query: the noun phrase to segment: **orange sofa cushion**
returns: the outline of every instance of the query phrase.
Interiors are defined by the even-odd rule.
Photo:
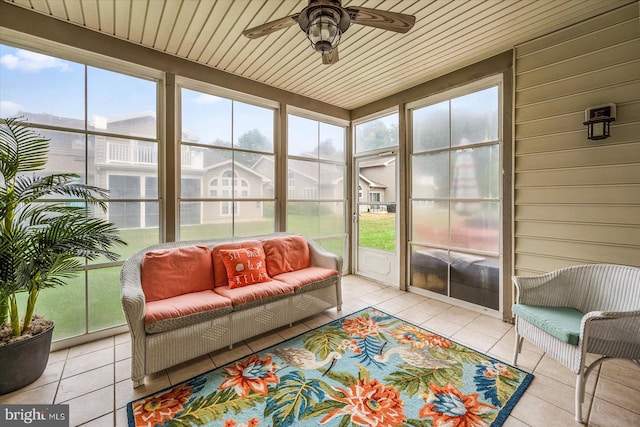
[[[297,289],[301,288],[308,284],[316,282],[336,276],[339,274],[337,270],[320,267],[313,266],[292,272],[283,273],[273,277],[273,279],[286,283]]]
[[[213,289],[213,269],[209,249],[204,246],[189,246],[185,247],[146,252],[141,265],[141,283],[146,301],[155,301],[189,293]]]
[[[282,296],[293,294],[294,288],[290,285],[273,280],[248,286],[233,289],[228,286],[217,287],[213,290],[218,294],[230,299],[235,307],[236,306],[251,303],[255,301],[266,300],[273,299]]]
[[[267,271],[270,277],[284,273],[299,270],[310,266],[310,257],[308,244],[305,238],[301,236],[293,235],[267,239],[263,240],[262,243],[267,259]]]
[[[145,306],[145,324],[149,325],[153,323],[168,319],[173,319],[198,313],[213,310],[217,310],[222,308],[231,306],[231,300],[220,295],[211,290],[194,292],[156,301],[147,302]]]
[[[270,280],[267,271],[264,252],[262,246],[233,249],[220,249],[219,253],[223,260],[227,274],[229,287],[233,289],[236,288],[263,282]]]
[[[247,241],[223,243],[213,247],[211,251],[211,258],[213,262],[214,278],[214,283],[215,287],[228,285],[228,278],[225,264],[220,253],[221,250],[227,250],[262,246],[261,242],[257,240],[247,240]]]

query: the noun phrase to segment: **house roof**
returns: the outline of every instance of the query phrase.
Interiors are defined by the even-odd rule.
[[[369,187],[372,188],[385,188],[388,187],[384,184],[376,182],[372,180],[361,174],[359,174],[359,178],[366,182]]]
[[[0,4],[1,16],[13,8],[24,8],[122,40],[146,47],[348,110],[352,110],[506,51],[517,45],[632,2],[628,0],[538,0],[516,1],[441,0],[437,1],[395,0],[343,0],[343,6],[360,6],[415,15],[416,25],[405,34],[352,24],[343,35],[339,46],[341,59],[335,65],[322,65],[320,55],[314,51],[298,24],[254,40],[242,36],[245,29],[297,13],[307,5],[307,0],[242,0],[230,1],[122,0],[78,1],[46,0],[39,1],[1,0]]]

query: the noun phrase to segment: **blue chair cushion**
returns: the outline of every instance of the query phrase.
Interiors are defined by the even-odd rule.
[[[578,345],[580,334],[580,327],[583,313],[574,308],[564,307],[552,307],[532,306],[520,304],[516,304],[511,308],[514,314],[539,328],[558,339],[564,342],[574,345]]]

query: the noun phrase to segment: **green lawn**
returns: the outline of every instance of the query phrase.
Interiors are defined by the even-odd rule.
[[[66,338],[110,327],[124,324],[125,320],[120,301],[120,266],[89,270],[68,281],[67,286],[41,291],[36,308],[36,313],[56,321],[54,340]],[[368,214],[361,217],[360,227],[361,233],[361,244],[391,251],[395,250],[395,214]],[[300,215],[288,215],[288,228],[292,232],[321,236],[326,235],[339,235],[344,233],[344,217],[335,215],[316,216]],[[158,243],[158,229],[154,228],[125,230],[121,232],[122,238],[130,244],[124,248],[115,248],[123,260],[140,249]],[[181,240],[197,240],[228,237],[231,231],[229,224],[207,224],[181,227]],[[272,218],[262,221],[236,225],[236,235],[267,234],[273,232],[274,224]],[[329,251],[345,257],[345,238],[332,238],[316,241],[323,247]],[[22,315],[25,307],[26,294],[20,294],[19,298]],[[85,287],[85,275],[87,273],[89,286]],[[85,328],[85,317],[88,321],[88,332]]]
[[[396,249],[396,213],[380,213],[362,212],[359,218],[359,245],[372,248],[394,252]]]

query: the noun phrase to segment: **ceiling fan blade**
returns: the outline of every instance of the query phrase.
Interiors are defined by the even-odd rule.
[[[299,14],[294,14],[289,16],[272,21],[266,23],[249,29],[246,29],[243,33],[243,35],[251,39],[255,39],[269,34],[279,30],[287,28],[293,25],[298,23],[298,18]]]
[[[349,14],[352,23],[403,33],[408,32],[414,25],[416,20],[415,16],[387,11],[356,6],[351,6],[346,8]]]
[[[330,51],[330,52],[322,54],[322,63],[326,65],[328,65],[335,64],[339,59],[338,48],[337,46]]]

